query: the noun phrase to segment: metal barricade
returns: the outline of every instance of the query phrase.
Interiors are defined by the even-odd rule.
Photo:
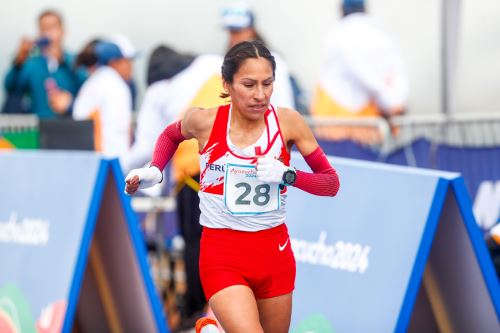
[[[38,147],[39,131],[38,132],[39,122],[38,117],[31,115],[2,115],[0,117],[0,149],[24,148],[28,148],[30,149]]]
[[[440,113],[426,114],[409,114],[387,118],[379,117],[353,118],[303,116],[309,126],[321,137],[320,128],[327,128],[331,132],[348,127],[354,131],[369,128],[378,132],[379,140],[371,142],[358,142],[370,146],[385,152],[400,148],[420,138],[425,138],[432,142],[463,147],[487,147],[500,146],[500,111],[496,112],[476,112],[445,114]]]
[[[0,117],[0,131],[4,131],[8,130],[12,131],[19,130],[23,130],[28,128],[32,129],[38,127],[39,122],[37,116],[33,115],[26,115],[2,114]]]
[[[397,146],[402,146],[411,142],[418,138],[425,138],[434,143],[444,144],[462,147],[491,147],[500,146],[500,111],[496,112],[476,112],[445,114],[412,114],[390,118],[390,125],[401,128],[401,136],[392,138],[397,141]]]

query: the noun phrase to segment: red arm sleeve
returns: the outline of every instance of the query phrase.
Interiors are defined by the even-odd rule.
[[[294,186],[302,190],[315,195],[324,196],[336,196],[340,186],[339,178],[336,171],[330,164],[326,156],[320,146],[309,155],[304,157],[305,160],[310,167],[313,173],[296,170],[297,176]]]
[[[167,126],[163,132],[160,135],[155,146],[151,163],[151,166],[154,166],[158,168],[162,171],[172,157],[180,143],[186,139],[181,132],[181,122],[177,121]]]

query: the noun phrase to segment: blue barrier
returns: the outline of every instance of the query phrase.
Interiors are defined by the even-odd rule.
[[[117,161],[102,160],[98,154],[79,152],[22,152],[0,153],[0,181],[2,188],[0,195],[0,327],[7,320],[13,332],[33,332],[43,330],[71,332],[77,316],[81,331],[117,331],[156,332],[168,332],[165,319],[149,273],[143,241],[128,198],[123,194],[123,178]]]
[[[474,210],[477,222],[483,230],[487,230],[500,221],[500,147],[486,148],[463,148],[439,144],[435,145],[425,139],[418,139],[411,144],[392,152],[385,157],[375,150],[360,145],[351,141],[334,142],[321,140],[319,142],[327,154],[336,156],[360,159],[370,161],[378,161],[391,164],[415,166],[425,168],[430,168],[461,173],[465,181],[466,186],[474,202]]]
[[[492,148],[464,148],[452,147],[445,145],[440,145],[437,147],[436,160],[438,169],[460,172],[463,176],[465,180],[467,188],[474,198],[474,211],[478,224],[484,229],[488,229],[500,221],[500,147]]]
[[[445,331],[449,328],[457,332],[492,332],[500,330],[500,288],[480,232],[475,223],[463,181],[458,174],[333,158],[332,162],[341,176],[341,188],[337,198],[318,198],[292,188],[287,201],[288,223],[297,264],[297,275],[291,333],[305,332],[424,332],[426,327],[433,326]],[[308,169],[302,159],[294,158],[293,165],[301,169]],[[440,306],[443,311],[436,311]]]
[[[410,166],[424,168],[431,168],[435,167],[433,156],[432,144],[428,140],[424,139],[419,139],[414,142],[410,145],[401,148],[389,154],[384,160],[380,161],[391,164]]]
[[[297,261],[297,277],[291,332],[422,332],[426,326],[445,331],[470,332],[499,332],[500,302],[500,287],[471,210],[471,205],[462,178],[456,174],[334,158],[332,162],[341,176],[341,189],[337,198],[318,198],[292,188],[288,200],[288,224]],[[147,267],[142,239],[128,199],[123,193],[123,176],[116,161],[106,161],[91,153],[49,152],[16,152],[0,154],[0,179],[4,189],[0,193],[0,319],[8,317],[19,332],[35,332],[35,326],[48,325],[64,332],[72,331],[75,315],[83,330],[102,331],[104,325],[140,332],[168,331]],[[295,156],[293,164],[301,169],[308,169],[302,159]]]
[[[318,139],[318,142],[326,154],[348,158],[359,159],[370,161],[376,161],[380,159],[378,152],[369,148],[360,145],[354,142],[349,140],[337,141],[324,140]]]

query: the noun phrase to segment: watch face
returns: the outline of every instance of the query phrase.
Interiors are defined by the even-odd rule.
[[[285,172],[284,176],[284,180],[286,184],[293,184],[295,181],[296,177],[296,173],[290,170],[289,170]]]

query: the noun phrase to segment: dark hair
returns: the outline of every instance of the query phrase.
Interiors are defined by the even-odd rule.
[[[352,14],[358,13],[362,13],[366,12],[366,9],[364,4],[359,4],[361,5],[351,5],[349,6],[343,5],[342,8],[343,15],[344,17]]]
[[[61,14],[57,11],[53,9],[47,9],[40,13],[38,17],[38,22],[40,22],[44,17],[48,16],[52,16],[56,17],[61,25],[62,27],[63,23],[63,19]]]
[[[190,66],[196,57],[196,56],[189,54],[182,54],[169,47],[161,44],[160,46],[156,47],[150,56],[148,65],[147,82],[148,86],[157,81],[165,79],[169,79],[173,77]]]
[[[268,60],[272,67],[273,73],[273,77],[275,77],[276,63],[274,57],[261,41],[255,40],[251,41],[244,41],[235,45],[226,53],[221,70],[222,77],[225,82],[233,83],[234,75],[239,69],[242,63],[249,58],[257,58],[262,57]],[[229,94],[221,92],[220,97],[225,98],[229,97]]]
[[[94,39],[87,43],[81,51],[77,54],[74,66],[76,68],[80,67],[80,66],[89,68],[97,64],[98,61],[97,56],[95,52],[95,46],[102,40],[98,39]]]

